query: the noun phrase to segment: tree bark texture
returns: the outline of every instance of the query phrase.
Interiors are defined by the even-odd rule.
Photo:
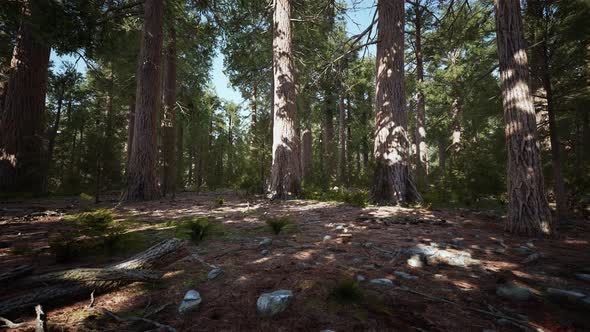
[[[126,201],[149,200],[157,198],[161,195],[158,190],[156,169],[157,163],[157,110],[160,93],[160,72],[162,41],[162,35],[164,4],[162,0],[146,0],[144,4],[144,25],[142,35],[142,43],[137,81],[134,137],[129,164],[128,185],[125,197]]]
[[[312,168],[312,133],[310,129],[304,129],[301,135],[302,143],[301,156],[302,178],[307,179],[311,176]]]
[[[47,165],[44,154],[44,131],[45,101],[48,77],[48,69],[50,53],[50,47],[34,36],[31,25],[25,18],[21,23],[16,39],[5,95],[4,107],[0,119],[0,191],[9,191],[32,192],[38,194],[45,192],[44,169]],[[35,5],[24,0],[24,15],[33,19],[37,15]]]
[[[409,142],[407,134],[407,120],[404,79],[404,0],[379,0],[378,5],[378,30],[376,84],[376,119],[374,153],[376,163],[372,191],[372,198],[375,203],[382,204],[406,204],[419,201],[421,198],[410,175],[409,164]]]
[[[523,34],[519,0],[494,0],[496,19],[497,40],[504,113],[506,142],[508,154],[508,192],[509,202],[506,229],[511,233],[531,236],[552,234],[554,230],[551,215],[546,197],[536,130],[536,120],[534,107],[528,84],[529,80],[526,47]]]
[[[128,172],[129,164],[133,143],[134,136],[135,118],[135,104],[136,100],[135,95],[132,95],[129,100],[128,123],[128,128],[127,151],[127,156],[126,175]]]
[[[298,150],[298,140],[296,132],[296,97],[294,77],[294,68],[292,56],[292,38],[290,18],[290,0],[275,0],[274,5],[273,28],[273,37],[274,103],[273,108],[274,112],[273,139],[273,155],[271,177],[271,197],[281,199],[296,196],[300,193],[300,168]]]
[[[162,149],[163,157],[161,189],[162,195],[165,196],[170,192],[174,196],[176,185],[176,130],[175,126],[176,122],[176,114],[175,110],[176,98],[176,35],[174,27],[170,27],[168,44],[165,51],[165,68],[163,90],[163,117],[161,131],[162,129]]]

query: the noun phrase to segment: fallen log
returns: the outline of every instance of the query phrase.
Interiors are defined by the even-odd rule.
[[[15,268],[1,274],[0,275],[0,285],[2,285],[7,282],[21,277],[32,273],[34,269],[35,268],[31,265],[20,265]]]
[[[31,278],[32,282],[37,281],[41,284],[59,283],[56,285],[30,289],[30,292],[5,299],[0,301],[0,316],[10,313],[32,307],[38,304],[46,305],[58,301],[65,301],[87,295],[93,291],[100,293],[110,291],[123,285],[136,281],[151,281],[158,280],[163,274],[152,271],[138,271],[142,270],[148,270],[158,266],[162,266],[173,257],[179,258],[178,252],[186,243],[181,239],[168,239],[126,260],[103,269],[77,269],[60,272],[56,272]]]

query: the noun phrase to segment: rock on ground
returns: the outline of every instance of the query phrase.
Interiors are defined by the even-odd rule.
[[[185,314],[192,311],[197,309],[202,301],[202,300],[201,296],[199,292],[195,290],[189,290],[185,295],[182,302],[181,303],[178,310],[180,314]]]
[[[377,279],[371,279],[369,282],[372,284],[387,286],[394,286],[394,282],[389,279],[385,278],[379,278]]]
[[[497,287],[496,294],[501,297],[514,301],[527,301],[533,294],[531,290],[527,288],[511,283],[508,283]]]
[[[212,280],[216,278],[222,274],[223,272],[224,271],[220,268],[213,268],[208,274],[208,280]]]
[[[289,290],[278,290],[271,293],[264,293],[258,298],[257,303],[257,309],[260,314],[264,316],[273,316],[277,314],[286,310],[293,298],[293,293]]]

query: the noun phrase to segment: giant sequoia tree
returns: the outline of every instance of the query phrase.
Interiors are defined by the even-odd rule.
[[[296,95],[293,59],[292,58],[292,40],[290,12],[291,11],[290,0],[275,0],[274,5],[273,28],[273,41],[274,101],[273,108],[274,112],[271,182],[271,197],[276,198],[286,198],[299,195],[300,190],[300,179],[299,144],[296,129]]]
[[[134,135],[128,170],[128,184],[125,199],[130,201],[137,200],[147,200],[159,197],[156,169],[157,159],[157,109],[160,92],[160,72],[163,31],[164,0],[146,0],[144,6],[144,21],[142,43],[139,60],[134,123]]]
[[[44,132],[45,100],[47,87],[50,46],[35,33],[31,22],[36,20],[38,15],[42,15],[39,7],[33,2],[23,1],[23,17],[16,38],[8,81],[5,92],[3,112],[0,116],[0,191],[16,191],[41,193],[46,190],[44,176],[46,164],[44,156]]]
[[[380,0],[378,4],[378,36],[376,64],[376,113],[374,153],[376,163],[372,191],[372,199],[379,204],[405,204],[415,202],[421,199],[410,175],[409,164],[409,144],[407,132],[407,117],[404,78],[404,0]]]
[[[535,110],[529,88],[529,79],[526,47],[523,35],[519,0],[495,0],[495,5],[497,40],[504,113],[506,143],[508,154],[508,192],[509,204],[506,225],[507,230],[513,233],[528,235],[550,235],[554,230],[548,203],[546,198],[539,149],[537,141]]]

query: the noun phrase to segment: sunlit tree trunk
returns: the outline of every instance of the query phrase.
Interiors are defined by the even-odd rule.
[[[174,27],[171,24],[168,35],[169,39],[165,51],[165,65],[163,90],[163,117],[161,131],[162,129],[162,149],[163,157],[161,189],[162,195],[165,196],[170,192],[174,197],[176,185],[176,127],[176,114],[175,110],[176,98],[176,35]]]
[[[409,142],[407,134],[407,118],[404,79],[404,0],[379,0],[378,5],[378,29],[376,85],[376,119],[374,153],[376,165],[372,190],[372,199],[379,204],[405,204],[422,200],[410,176],[409,163]]]
[[[157,164],[157,115],[158,99],[160,95],[160,71],[162,44],[162,35],[164,3],[162,0],[146,0],[144,4],[144,21],[142,43],[137,81],[134,136],[129,165],[128,180],[128,185],[125,199],[129,201],[154,199],[160,196],[157,184],[156,168]]]
[[[452,102],[451,109],[452,122],[451,147],[452,151],[459,152],[461,148],[461,141],[462,127],[461,122],[462,114],[462,110],[459,98],[455,97]]]
[[[34,19],[38,13],[34,4],[23,0],[23,13],[25,17],[22,22],[18,31],[5,92],[4,108],[0,116],[0,191],[9,191],[30,192],[38,194],[44,193],[46,189],[44,178],[46,164],[44,153],[44,142],[43,135],[44,131],[45,101],[48,77],[48,70],[50,51],[50,47],[34,35],[31,26],[28,22],[29,18]]]
[[[290,17],[290,0],[274,0],[273,32],[274,102],[273,153],[271,183],[271,197],[281,199],[296,196],[300,193],[300,172],[298,151],[299,151],[295,125],[296,119],[294,71],[292,55],[292,39]]]
[[[527,235],[551,235],[554,230],[548,203],[546,198],[539,149],[537,144],[536,121],[535,112],[528,84],[529,78],[525,43],[523,34],[519,0],[495,0],[496,28],[505,124],[505,132],[508,155],[508,192],[509,202],[506,229],[511,233]]]
[[[416,97],[416,134],[415,134],[417,169],[418,181],[423,184],[426,184],[426,177],[428,173],[428,163],[426,137],[425,96],[423,91],[424,77],[424,70],[422,48],[422,10],[420,0],[417,0],[415,4],[415,19],[414,23],[415,27],[415,40],[416,74],[417,86]]]

